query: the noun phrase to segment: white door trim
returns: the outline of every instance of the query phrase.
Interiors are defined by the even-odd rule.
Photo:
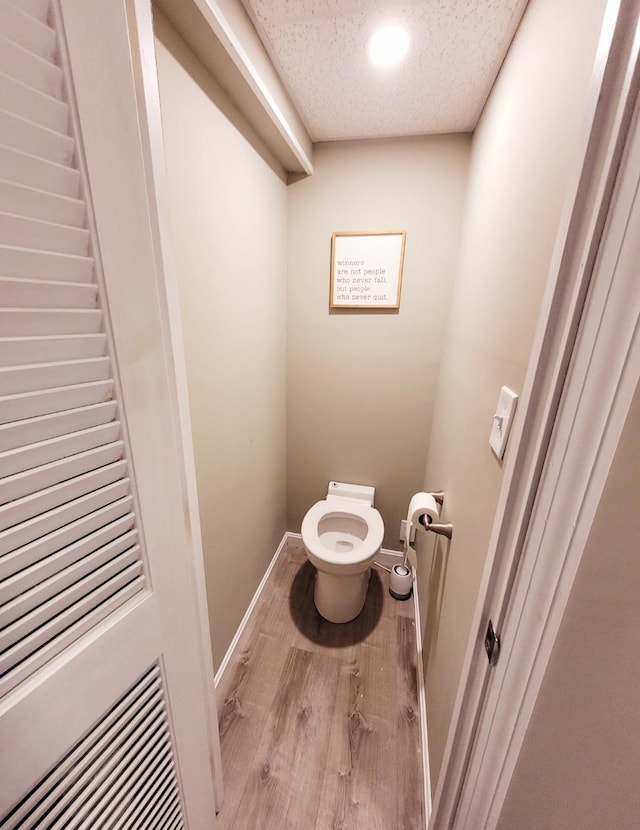
[[[213,663],[205,582],[204,563],[196,477],[177,278],[170,223],[163,138],[151,4],[150,0],[125,0],[132,25],[130,31],[131,52],[134,74],[138,82],[138,116],[142,127],[141,142],[147,170],[147,193],[150,223],[158,281],[158,297],[163,319],[166,359],[171,376],[172,406],[172,419],[176,433],[176,445],[181,456],[182,490],[184,494],[184,508],[190,531],[190,544],[187,551],[199,630],[199,649],[202,660],[202,693],[207,704],[209,753],[217,812],[221,809],[223,797],[222,763],[218,725]]]
[[[504,625],[506,632],[503,654],[490,684],[455,826],[476,829],[495,828],[581,559],[587,542],[620,436],[640,377],[640,284],[636,267],[640,254],[640,136],[637,111],[631,141],[621,172],[599,256],[550,447]]]
[[[546,515],[534,511],[534,502],[541,504],[546,492],[539,490],[542,473],[544,462],[557,476],[569,474],[558,442],[550,443],[572,354],[576,363],[596,345],[576,339],[629,127],[637,89],[637,37],[638,3],[634,0],[611,0],[608,4],[595,64],[584,134],[557,239],[542,310],[522,396],[525,410],[505,472],[484,572],[430,823],[432,830],[465,827],[465,816],[473,814],[473,828],[490,827],[513,768],[505,764],[517,746],[508,740],[516,723],[523,734],[531,711],[524,709],[524,693],[535,699],[533,665],[541,678],[553,640],[549,613],[536,618],[541,634],[536,640],[530,630],[515,652],[510,647],[518,636],[512,621],[524,620],[523,614],[534,607],[533,599],[517,591],[516,572],[536,565],[536,553],[525,544],[532,515],[546,522]],[[583,392],[595,395],[592,402],[582,399],[581,408],[609,406],[619,422],[626,411],[620,384],[627,383],[633,373],[615,381],[612,388],[597,390],[585,383]],[[529,687],[508,698],[506,684],[499,700],[501,722],[506,728],[491,735],[492,714],[488,703],[498,691],[498,677],[508,670],[510,678],[521,672],[529,677]],[[582,456],[574,459],[595,495],[603,484],[609,464]],[[482,645],[489,617],[502,637],[503,652],[497,667],[489,670]],[[592,516],[576,512],[574,521],[586,523],[573,535],[574,545],[561,551],[555,543],[551,552],[555,561],[582,553],[574,542],[586,537]],[[562,567],[555,574],[542,573],[541,587],[549,612],[554,598],[560,601]],[[605,297],[593,294],[589,300],[590,314],[604,314]],[[491,756],[485,754],[487,737],[493,737]],[[546,630],[545,651],[537,650]],[[608,447],[615,441],[615,429],[610,434]]]

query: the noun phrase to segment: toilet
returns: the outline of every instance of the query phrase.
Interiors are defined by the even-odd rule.
[[[314,593],[315,605],[322,618],[334,623],[346,623],[358,616],[364,605],[373,561],[380,551],[384,533],[384,525],[380,513],[373,507],[375,487],[335,482],[329,483],[326,499],[316,502],[307,512],[302,522],[301,533],[307,557],[317,570]]]

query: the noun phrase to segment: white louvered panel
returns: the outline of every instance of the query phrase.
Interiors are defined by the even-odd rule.
[[[47,24],[48,20],[49,4],[49,0],[9,0],[10,3],[17,6],[26,13],[32,16],[42,23]]]
[[[97,303],[97,288],[94,284],[32,280],[0,277],[0,303],[5,306],[38,308],[44,305],[55,308],[95,308]]]
[[[0,398],[0,423],[7,423],[14,420],[19,420],[111,400],[113,396],[113,379],[109,380],[56,388]]]
[[[110,805],[107,806],[101,818],[105,830],[117,827],[144,827],[149,811],[153,808],[157,809],[163,799],[167,794],[168,786],[173,775],[173,768],[170,757],[165,757],[158,761],[153,755],[149,755],[124,781],[119,792],[115,793]],[[134,799],[137,793],[138,799]]]
[[[130,511],[132,501],[131,497],[125,497],[99,510],[26,545],[0,558],[0,579],[7,579],[20,571],[65,548],[69,548],[68,556],[72,557],[79,551],[79,555],[85,555],[93,550],[91,546],[87,549],[86,544],[105,544],[113,540],[112,532],[126,533],[134,526],[135,517]],[[106,535],[95,536],[96,531],[107,528]],[[93,536],[94,541],[83,539],[84,536]]]
[[[165,761],[165,786],[169,784],[169,792],[161,794],[157,804],[151,805],[151,814],[147,805],[134,804],[126,823],[120,823],[121,827],[166,827],[166,824],[157,823],[165,809],[165,797],[170,799],[172,811],[179,806],[178,792],[171,784],[173,777],[173,768],[166,763],[170,755],[170,734],[166,720],[162,715],[162,707],[159,702],[148,714],[144,721],[128,735],[125,743],[117,748],[107,760],[102,762],[94,776],[86,775],[83,780],[78,795],[82,792],[81,809],[77,810],[77,802],[68,805],[66,813],[61,814],[55,823],[51,825],[51,830],[69,829],[97,826],[98,816],[102,825],[103,821],[113,809],[117,809],[120,788],[135,775],[137,780],[150,778],[150,768],[159,757]],[[154,820],[149,824],[152,814]]]
[[[136,524],[130,472],[126,459],[103,318],[87,219],[76,163],[77,153],[67,104],[62,99],[62,71],[53,63],[57,50],[55,34],[48,26],[48,0],[0,0],[0,698],[146,588],[141,539]],[[69,801],[70,787],[54,803],[58,816],[43,817],[46,826],[99,826],[102,813],[123,814],[132,802],[121,796],[122,774],[142,780],[141,773],[158,765],[144,763],[147,751],[159,752],[163,740],[171,760],[170,738],[163,707],[158,671],[155,710],[142,714],[121,743],[116,732],[102,749],[107,754],[92,771],[72,771],[73,777],[84,776],[84,784]],[[143,815],[138,806],[131,816]],[[180,800],[173,796],[172,811]]]
[[[161,703],[159,702],[145,713],[143,718],[137,717],[124,735],[118,735],[107,756],[102,758],[93,770],[87,770],[82,779],[78,782],[76,796],[54,823],[50,825],[50,830],[75,830],[80,827],[91,827],[95,826],[97,816],[103,808],[102,798],[107,803],[111,802],[113,789],[117,789],[122,778],[128,777],[138,761],[148,755],[157,756],[159,750],[170,746],[168,725],[162,717]]]
[[[83,358],[99,357],[105,355],[106,343],[106,334],[92,334],[90,335],[39,337],[6,338],[0,337],[0,366],[42,363],[46,361],[59,362]]]
[[[117,827],[142,827],[147,826],[151,817],[157,822],[157,826],[165,826],[161,823],[164,812],[177,802],[171,782],[175,774],[172,766],[163,764],[157,771],[154,770],[153,777],[149,782],[149,787],[144,799],[139,805],[131,805],[122,816],[122,824],[109,823],[105,824],[105,830],[110,830]],[[178,823],[173,827],[182,827],[182,815],[179,807],[178,816]]]
[[[184,827],[181,809],[176,793],[165,791],[159,799],[157,803],[149,804],[146,810],[138,816],[134,816],[133,819],[136,823],[132,824],[131,827],[160,827],[164,830],[173,830]]]
[[[78,256],[86,256],[88,252],[89,233],[86,229],[61,225],[46,221],[0,212],[0,243],[11,246],[18,247],[29,245],[34,249],[72,254]]]
[[[45,60],[51,62],[55,57],[56,38],[53,30],[19,8],[4,0],[0,0],[0,30],[11,40]]]
[[[43,160],[65,166],[72,166],[75,143],[68,136],[38,125],[24,118],[0,110],[0,135],[5,146],[27,153]]]
[[[6,648],[36,628],[43,622],[58,614],[61,608],[69,607],[76,599],[125,568],[139,561],[140,547],[134,546],[115,555],[113,549],[100,549],[94,552],[11,599],[0,607],[0,650]]]
[[[17,277],[47,280],[77,282],[91,282],[93,275],[94,260],[90,257],[47,251],[35,250],[12,246],[0,245],[0,274],[5,277]]]
[[[6,818],[2,826],[8,830],[39,830],[61,828],[93,827],[130,829],[184,827],[179,793],[172,755],[171,737],[161,674],[157,666],[153,666],[114,706],[82,740],[78,741],[60,761],[26,796]]]
[[[61,98],[62,74],[59,68],[50,62],[39,57],[8,38],[0,35],[0,71],[18,79],[34,88],[55,98]]]
[[[140,710],[147,707],[149,701],[156,702],[161,696],[161,676],[157,666],[153,666],[104,716],[89,734],[78,742],[50,773],[35,786],[5,820],[7,830],[28,826],[22,823],[28,817],[30,827],[35,827],[39,821],[46,817],[53,818],[53,811],[56,805],[64,809],[79,777],[110,747],[116,736],[126,732],[127,725]]]
[[[81,805],[86,813],[88,803],[107,789],[103,783],[111,768],[121,760],[124,753],[136,747],[137,742],[146,738],[157,741],[158,735],[167,734],[161,690],[153,686],[146,693],[143,700],[134,702],[136,707],[131,710],[123,712],[120,721],[101,738],[97,741],[88,758],[84,759],[81,771],[75,778],[72,785],[66,789],[56,806],[56,824],[50,825],[52,829],[62,822],[68,822],[66,826],[70,826],[78,815],[69,814],[77,804],[78,796],[82,796]]]
[[[35,517],[3,530],[0,534],[0,556],[11,552],[71,522],[76,520],[129,495],[129,479],[125,478],[83,495],[62,505],[43,512]]]
[[[63,225],[80,227],[84,223],[85,207],[83,201],[37,189],[5,180],[0,180],[0,209],[6,212],[48,221]]]
[[[42,190],[74,198],[78,198],[80,185],[80,178],[78,170],[41,159],[20,149],[7,146],[3,136],[0,136],[0,178],[27,185]]]
[[[37,492],[23,498],[17,499],[0,506],[0,531],[4,532],[15,525],[19,525],[84,495],[126,477],[127,464],[125,459],[120,460],[67,480],[61,483]]]
[[[91,535],[91,541],[86,540],[57,552],[8,578],[0,583],[0,603],[8,602],[16,597],[20,591],[27,591],[47,579],[62,571],[85,557],[96,556],[96,561],[105,561],[118,555],[128,549],[136,546],[138,535],[136,530],[130,530],[118,536],[118,530],[125,526],[124,520],[119,520],[107,528],[103,528]],[[103,545],[99,543],[106,537],[116,534],[115,540]]]
[[[62,133],[67,132],[69,114],[68,107],[64,102],[40,92],[3,73],[0,73],[0,109],[13,113],[41,126]]]
[[[117,420],[113,422],[83,430],[10,450],[0,454],[0,468],[8,478],[27,472],[37,475],[38,471],[60,460],[65,459],[95,448],[113,443],[120,436],[120,424]]]
[[[118,441],[106,445],[70,456],[33,469],[22,472],[0,479],[0,504],[17,499],[76,476],[95,468],[118,460],[122,457],[123,449],[123,441]]]
[[[115,555],[112,549],[100,549],[21,594],[8,602],[0,608],[0,646],[3,650],[24,637],[43,623],[58,615],[61,609],[68,607],[95,587],[103,583],[109,578],[135,563],[139,563],[140,547],[135,546]]]
[[[102,787],[94,792],[92,799],[88,801],[84,810],[79,814],[74,813],[67,824],[59,822],[52,826],[52,830],[60,830],[63,826],[73,830],[80,828],[96,826],[97,819],[102,816],[107,808],[113,805],[123,781],[127,780],[136,769],[136,765],[143,765],[143,772],[147,771],[148,765],[160,754],[169,754],[171,746],[169,728],[165,725],[146,740],[142,740],[147,737],[144,731],[133,739],[126,756],[113,769],[103,785],[97,780],[96,785]],[[154,816],[151,825],[149,816],[140,813],[131,817],[132,827],[156,827],[168,828],[166,817],[180,809],[178,794],[173,788],[168,796],[171,801],[171,809],[160,813],[157,804],[152,806]]]
[[[117,593],[120,589],[133,582],[142,574],[142,563],[138,560],[122,569],[122,562],[126,560],[127,554],[123,554],[72,585],[61,593],[37,608],[0,632],[0,676],[6,674],[15,666],[73,624],[85,617],[105,600]]]
[[[163,816],[159,818],[161,824],[157,826],[161,826],[166,830],[179,830],[179,828],[183,827],[183,822],[181,812],[179,814],[174,807],[174,809],[168,812]]]
[[[44,309],[0,308],[0,330],[6,336],[21,336],[98,333],[101,325],[102,311],[95,309]]]
[[[50,660],[145,588],[145,578],[139,575],[127,583],[128,573],[120,577],[115,577],[91,596],[64,613],[41,631],[39,638],[34,637],[31,643],[23,643],[20,650],[28,653],[29,647],[39,639],[41,643],[40,647],[3,676],[1,661],[4,656],[0,657],[0,697],[8,693]],[[8,664],[15,655],[6,653]]]
[[[107,402],[63,412],[14,422],[0,426],[0,452],[19,447],[29,443],[33,443],[107,423],[114,420],[117,406],[115,402]]]
[[[107,379],[110,375],[110,361],[107,356],[72,361],[66,361],[26,365],[15,367],[0,367],[0,395],[11,395],[45,389],[51,387],[65,386]]]
[[[119,789],[113,793],[111,803],[105,806],[102,820],[105,830],[114,827],[144,827],[148,810],[152,807],[157,810],[166,796],[172,792],[168,785],[173,775],[173,767],[169,755],[158,758],[155,754],[150,754],[122,781]]]

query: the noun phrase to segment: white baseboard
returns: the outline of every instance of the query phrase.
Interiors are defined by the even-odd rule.
[[[287,545],[291,547],[292,549],[303,550],[304,546],[302,541],[302,537],[300,533],[290,532],[285,533]]]
[[[424,668],[421,624],[416,574],[415,569],[412,569],[413,573],[414,605],[416,648],[417,653],[416,660],[417,688],[420,722],[420,731],[422,758],[424,806],[425,818],[424,830],[428,827],[432,808],[432,798],[430,778],[430,768],[428,740],[426,700],[426,693],[424,679]]]
[[[413,571],[414,580],[413,584],[415,617],[417,691],[419,708],[424,800],[425,808],[425,829],[428,825],[432,806],[428,741],[425,686],[424,681],[424,668],[422,656],[422,639],[416,573]],[[281,541],[245,613],[214,678],[216,690],[244,631],[272,570],[282,550],[287,546],[297,550],[303,550],[302,536],[298,533],[286,532]],[[376,559],[378,563],[390,568],[405,556],[402,552],[382,549]]]
[[[390,569],[395,565],[402,561],[404,554],[399,551],[394,551],[382,548],[376,558],[376,563]]]
[[[272,559],[259,584],[234,636],[214,677],[214,684],[216,689],[218,688],[224,673],[232,657],[234,651],[248,623],[250,617],[259,599],[270,574],[273,569],[278,558],[283,549],[288,544],[288,537],[293,534],[285,533]]]

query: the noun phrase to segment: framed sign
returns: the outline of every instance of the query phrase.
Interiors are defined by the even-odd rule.
[[[406,231],[384,231],[379,232],[335,232],[332,236],[330,284],[330,308],[368,308],[399,309]]]

